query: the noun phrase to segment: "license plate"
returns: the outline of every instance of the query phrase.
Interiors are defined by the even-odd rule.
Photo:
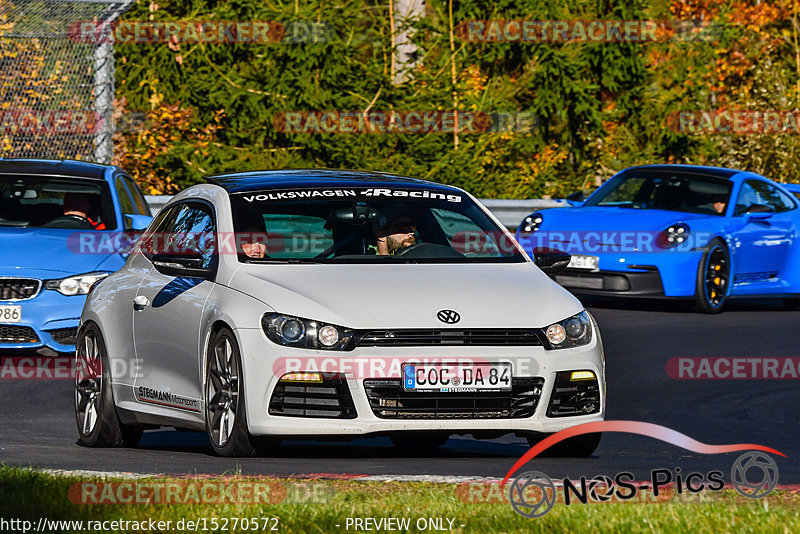
[[[594,256],[578,255],[572,255],[569,263],[567,268],[594,270],[598,268],[598,257]]]
[[[21,321],[22,315],[21,306],[17,305],[0,305],[0,323],[17,323]]]
[[[466,392],[482,390],[511,390],[512,367],[510,363],[475,364],[469,363],[457,363],[413,364],[403,364],[404,390],[409,391]]]

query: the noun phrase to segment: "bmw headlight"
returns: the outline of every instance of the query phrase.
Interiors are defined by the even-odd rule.
[[[317,321],[276,313],[265,313],[261,319],[262,328],[269,339],[273,342],[282,345],[303,348],[330,350],[347,350],[353,335],[352,329],[346,328]]]
[[[592,336],[592,324],[587,311],[583,312],[551,325],[544,330],[545,336],[549,345],[549,349],[556,349],[576,347],[588,344],[591,340]]]
[[[46,281],[45,285],[46,289],[55,290],[66,296],[83,295],[87,295],[94,284],[105,278],[112,273],[104,272],[93,272],[72,276],[66,278]]]
[[[681,223],[677,223],[669,226],[658,234],[656,241],[657,245],[662,248],[669,248],[676,247],[685,243],[690,234],[690,230],[688,226]]]

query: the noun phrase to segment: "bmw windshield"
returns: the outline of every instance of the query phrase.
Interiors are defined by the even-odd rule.
[[[459,193],[406,189],[332,188],[326,189],[273,190],[231,195],[240,261],[251,263],[293,262],[298,263],[361,263],[384,262],[419,263],[509,262],[513,263],[526,261],[514,240],[491,220],[469,197]],[[372,196],[377,190],[379,198]]]
[[[729,201],[732,187],[731,183],[727,180],[696,174],[683,172],[641,171],[634,170],[618,176],[591,196],[586,202],[584,206],[608,206],[638,209],[653,209],[714,215],[722,215]]]

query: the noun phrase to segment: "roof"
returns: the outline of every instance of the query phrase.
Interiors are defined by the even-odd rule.
[[[95,179],[104,179],[106,171],[111,166],[73,160],[18,159],[0,159],[0,174],[19,174],[76,177]]]
[[[325,169],[303,169],[301,170],[280,170],[247,172],[219,175],[207,178],[208,182],[221,186],[230,194],[273,189],[326,187],[376,187],[391,184],[409,186],[432,190],[455,191],[453,187],[424,180],[381,172]]]
[[[744,171],[720,167],[677,164],[656,164],[652,165],[644,165],[631,167],[622,171],[637,170],[648,170],[672,172],[681,171],[727,179]]]

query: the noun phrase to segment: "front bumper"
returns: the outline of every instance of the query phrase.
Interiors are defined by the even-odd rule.
[[[30,350],[45,355],[56,355],[52,353],[73,353],[75,349],[74,337],[79,325],[81,312],[86,299],[86,296],[65,296],[56,291],[42,288],[38,295],[32,299],[17,301],[0,301],[0,305],[17,305],[21,307],[22,317],[20,322],[0,324],[0,353],[8,354],[15,352]]]
[[[249,432],[254,435],[277,436],[354,436],[405,431],[435,431],[453,433],[496,432],[533,432],[552,433],[581,423],[603,421],[605,414],[605,372],[602,342],[595,324],[593,340],[587,345],[579,348],[547,351],[542,346],[472,346],[384,347],[358,348],[350,352],[327,352],[283,347],[271,343],[260,329],[237,329],[236,333],[241,349]],[[373,379],[401,380],[400,365],[407,362],[425,362],[461,361],[465,359],[490,363],[511,362],[513,379],[542,378],[541,393],[533,413],[524,417],[490,418],[423,418],[404,419],[380,417],[376,414],[368,391],[375,386]],[[354,416],[338,418],[270,415],[270,402],[284,371],[316,371],[328,359],[327,370],[331,369],[331,359],[336,360],[335,369],[340,370],[350,368],[343,380],[352,399]],[[597,379],[599,394],[599,410],[588,415],[560,416],[547,416],[556,387],[556,373],[576,370],[592,371]]]
[[[609,297],[676,298],[694,298],[698,268],[703,254],[703,250],[683,251],[664,250],[666,251],[645,253],[635,252],[625,253],[621,252],[588,254],[598,257],[598,270],[568,269],[552,277],[556,282],[576,294]]]

